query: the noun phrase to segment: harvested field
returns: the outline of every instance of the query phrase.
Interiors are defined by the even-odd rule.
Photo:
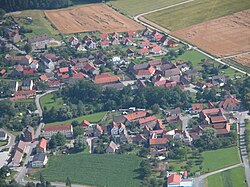
[[[233,60],[243,65],[250,67],[250,54],[243,54],[239,55],[232,57],[232,61]]]
[[[45,11],[45,14],[47,17],[56,27],[61,33],[68,34],[83,32],[95,31],[99,31],[103,33],[118,32],[124,32],[132,30],[141,30],[145,27],[122,15],[111,8],[103,4],[92,4],[88,5],[79,6],[63,9]]]
[[[236,13],[230,16],[227,16],[209,21],[197,25],[191,26],[171,33],[172,34],[189,42],[194,44],[208,52],[217,56],[228,56],[241,53],[250,51],[250,9],[248,10]]]

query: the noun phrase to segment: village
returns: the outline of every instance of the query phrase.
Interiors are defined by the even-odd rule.
[[[26,38],[24,28],[11,20],[7,19],[0,22],[2,30],[0,40],[3,60],[0,65],[0,102],[20,102],[31,101],[37,106],[25,108],[30,118],[35,119],[28,125],[23,124],[18,127],[13,126],[10,132],[6,129],[0,129],[0,141],[9,141],[5,150],[7,152],[5,161],[0,166],[6,165],[17,174],[17,180],[21,181],[27,178],[32,180],[32,170],[39,168],[46,168],[51,157],[58,155],[69,155],[84,151],[92,155],[99,154],[111,155],[122,154],[132,154],[141,157],[145,163],[140,166],[142,179],[146,179],[152,175],[160,176],[161,184],[170,187],[191,187],[195,182],[194,178],[205,173],[209,172],[210,168],[203,169],[204,158],[201,154],[205,151],[237,146],[239,132],[242,124],[250,118],[245,103],[236,90],[237,82],[242,80],[247,76],[236,72],[232,75],[225,73],[229,67],[225,65],[215,65],[214,59],[206,58],[198,59],[199,63],[179,58],[186,53],[193,52],[193,49],[181,42],[177,41],[165,34],[149,28],[142,30],[119,33],[115,32],[109,33],[91,32],[61,36],[62,40],[55,39],[45,34]],[[81,87],[81,84],[89,84],[102,93],[125,93],[128,88],[133,95],[132,105],[125,107],[119,107],[112,101],[103,102],[99,99],[92,107],[90,103],[83,101],[85,113],[89,115],[99,112],[105,112],[103,118],[95,122],[84,119],[79,122],[75,118],[82,116],[77,107],[78,113],[58,119],[50,119],[54,110],[62,115],[72,113],[77,104],[73,100],[74,95],[67,98],[67,92],[74,93],[77,101],[79,95],[73,86]],[[178,103],[180,107],[174,104],[162,108],[161,102],[166,102],[152,94],[152,100],[158,100],[158,104],[151,105],[136,99],[137,90],[153,91],[170,90],[176,97],[174,103]],[[44,105],[40,99],[49,94],[53,97],[60,97],[62,101],[60,109]],[[178,98],[177,94],[184,94],[188,96],[186,102]],[[18,137],[14,141],[10,134],[18,131]],[[173,166],[179,162],[183,163],[179,168]],[[92,98],[97,97],[98,93],[92,92]],[[27,17],[25,21],[32,22],[32,18]],[[55,98],[52,103],[56,103],[59,99]],[[70,123],[64,122],[71,119]],[[8,177],[12,172],[7,172]],[[242,83],[238,85],[244,87]]]

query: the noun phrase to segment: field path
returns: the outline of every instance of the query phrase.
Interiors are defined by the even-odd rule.
[[[215,57],[200,49],[196,46],[190,44],[185,41],[179,39],[169,34],[169,30],[165,28],[164,28],[157,24],[150,21],[143,17],[142,19],[142,16],[155,12],[165,9],[167,9],[178,6],[184,4],[194,1],[195,0],[188,0],[186,1],[172,5],[165,7],[142,13],[135,16],[133,18],[135,21],[147,27],[155,30],[162,33],[166,34],[171,38],[181,43],[186,45],[191,49],[195,50],[202,54],[203,54],[209,58],[214,60],[219,63],[223,65],[228,65],[224,61],[223,63],[222,58],[219,58]],[[243,74],[250,76],[250,73],[245,71],[243,71],[238,68],[231,65],[228,66],[231,68]]]

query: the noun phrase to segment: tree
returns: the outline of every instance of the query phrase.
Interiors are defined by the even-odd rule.
[[[6,13],[5,10],[4,11],[1,7],[0,9],[0,18],[1,20]]]
[[[71,186],[71,182],[69,177],[67,177],[66,182],[66,186],[72,187]]]
[[[49,147],[52,148],[56,148],[57,146],[61,146],[65,145],[66,141],[66,139],[64,135],[60,133],[56,133],[58,134],[55,134],[51,136],[51,140],[49,142]]]
[[[28,44],[25,44],[24,49],[27,54],[28,54],[32,51],[32,47],[30,43],[26,43]]]
[[[154,104],[154,106],[153,104],[151,108],[154,114],[158,114],[160,112],[160,108],[159,104]]]
[[[40,182],[42,186],[45,186],[46,181],[45,180],[42,174],[40,172]]]
[[[79,122],[77,120],[73,120],[71,124],[74,128],[75,127],[79,126]]]
[[[78,126],[77,126],[73,128],[73,134],[75,138],[79,136],[79,135],[83,135],[84,131],[82,127]]]

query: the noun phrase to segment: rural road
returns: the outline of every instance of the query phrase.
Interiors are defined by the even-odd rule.
[[[171,38],[186,45],[190,48],[197,51],[197,52],[201,53],[206,56],[218,62],[223,65],[228,65],[228,64],[222,61],[223,58],[216,58],[213,56],[203,51],[197,47],[190,44],[177,38],[170,34],[169,35],[169,30],[158,25],[148,20],[143,17],[142,16],[155,12],[162,10],[168,9],[184,4],[194,1],[195,0],[189,0],[187,1],[186,1],[172,5],[165,7],[153,10],[134,16],[133,19],[137,22],[147,27],[155,30],[162,33],[162,32],[167,35]],[[248,72],[243,71],[233,66],[229,65],[229,67],[237,71],[247,75],[250,76],[250,73]]]
[[[193,187],[205,187],[205,181],[204,181],[207,177],[221,172],[232,169],[237,167],[242,166],[242,163],[241,163],[234,165],[224,168],[208,173],[200,176],[196,178],[194,178],[193,183]]]
[[[0,151],[3,149],[7,148],[11,148],[15,143],[15,140],[16,136],[1,128],[0,129],[0,130],[5,132],[8,136],[9,137],[8,142],[8,144],[4,146],[0,147]],[[10,150],[9,151],[10,153]]]

